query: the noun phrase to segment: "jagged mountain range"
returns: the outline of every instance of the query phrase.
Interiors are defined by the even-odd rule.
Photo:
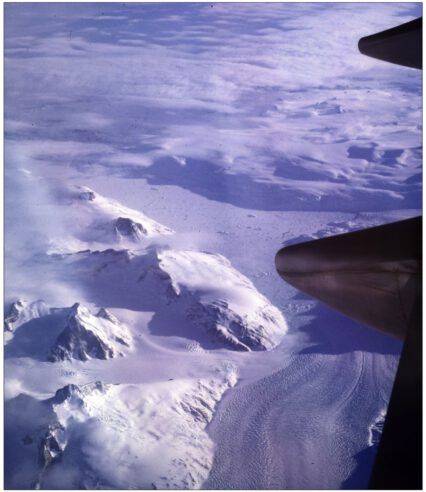
[[[132,336],[127,326],[121,323],[114,315],[104,308],[99,309],[96,314],[92,314],[88,308],[77,302],[69,308],[54,308],[49,306],[42,300],[31,302],[19,300],[10,305],[9,314],[5,319],[5,330],[8,336],[7,355],[9,346],[19,346],[21,356],[31,356],[31,352],[26,354],[25,347],[29,345],[33,349],[39,339],[40,352],[37,354],[40,358],[52,362],[79,360],[100,359],[104,360],[122,355],[132,347]],[[26,340],[25,344],[19,343],[22,338]],[[39,328],[34,329],[34,320]],[[43,333],[40,328],[45,328]]]
[[[65,485],[69,488],[198,488],[207,477],[213,461],[214,447],[205,430],[224,392],[237,383],[237,370],[232,364],[214,363],[208,377],[171,378],[144,384],[110,383],[111,375],[104,378],[112,359],[137,360],[137,365],[149,372],[149,360],[145,363],[146,352],[140,352],[138,327],[120,320],[120,313],[154,313],[148,325],[149,334],[157,336],[167,353],[174,354],[177,349],[165,339],[186,339],[189,347],[201,347],[199,355],[219,349],[248,352],[274,349],[288,329],[280,311],[263,296],[249,279],[233,267],[229,260],[217,253],[177,248],[167,242],[175,231],[86,187],[76,187],[64,193],[61,199],[64,210],[80,220],[69,223],[66,237],[53,239],[46,254],[38,260],[71,286],[78,286],[81,300],[69,307],[53,307],[43,300],[16,300],[7,305],[5,323],[5,359],[23,360],[24,364],[40,363],[62,371],[71,378],[88,366],[102,377],[89,384],[70,383],[57,390],[54,395],[41,399],[22,393],[7,402],[8,485],[12,487],[37,488],[54,488]],[[118,463],[115,471],[104,465],[103,456]],[[28,421],[26,411],[31,411],[32,419]],[[193,349],[187,348],[187,355],[193,354]]]
[[[216,406],[225,391],[236,383],[235,367],[223,367],[215,378],[180,381],[167,381],[160,384],[132,385],[108,384],[98,381],[83,385],[70,384],[57,390],[53,396],[40,401],[22,394],[6,403],[6,428],[9,451],[6,462],[11,486],[27,481],[29,488],[57,488],[59,483],[68,488],[87,489],[112,488],[157,488],[161,489],[196,488],[205,480],[213,458],[213,446],[204,429],[211,420]],[[182,448],[192,452],[197,459],[182,460]],[[29,462],[25,467],[20,466],[19,460],[13,460],[14,455]],[[116,463],[115,470],[107,465],[112,458]],[[33,419],[26,419],[26,411],[32,411]],[[102,457],[103,452],[109,458],[105,461]],[[156,467],[149,466],[157,459]],[[128,468],[130,473],[123,472]]]
[[[92,301],[99,305],[116,305],[137,310],[161,311],[163,316],[168,311],[172,317],[177,313],[186,319],[187,325],[196,326],[195,335],[197,341],[202,343],[206,333],[208,339],[206,343],[243,351],[271,349],[279,343],[288,328],[281,313],[258,291],[250,280],[235,269],[227,259],[218,254],[202,251],[179,250],[149,240],[160,235],[167,236],[173,233],[171,229],[155,222],[139,212],[133,211],[105,198],[86,187],[78,187],[68,193],[73,199],[66,204],[71,207],[88,207],[91,211],[91,221],[88,227],[93,232],[93,223],[97,223],[96,231],[103,230],[109,241],[115,240],[113,247],[93,249],[91,241],[81,244],[82,237],[80,228],[76,234],[83,249],[72,252],[51,252],[50,256],[56,260],[57,268],[63,269],[63,275],[75,278],[78,283],[84,283],[93,296]],[[136,224],[149,230],[145,246],[126,243],[124,248],[122,237],[108,235],[111,231],[111,224],[122,218],[117,216],[125,210],[126,216],[129,234],[135,239],[133,232],[139,230]],[[93,218],[95,212],[104,217],[108,211],[108,225]],[[180,335],[177,329],[174,335]]]

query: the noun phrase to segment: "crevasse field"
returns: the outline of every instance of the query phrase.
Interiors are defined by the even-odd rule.
[[[359,38],[421,16],[421,3],[327,4],[5,4],[5,488],[78,489],[199,489],[367,488],[402,344],[341,316],[285,284],[275,272],[274,255],[283,245],[390,222],[419,214],[421,207],[421,72],[366,58],[356,50]]]

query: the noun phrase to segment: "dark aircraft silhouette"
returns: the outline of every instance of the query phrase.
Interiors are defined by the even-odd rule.
[[[369,485],[373,489],[422,489],[422,217],[411,219],[349,233],[289,246],[282,249],[276,254],[276,268],[281,277],[293,286],[325,303],[343,314],[394,337],[405,340],[381,438]],[[378,59],[413,68],[422,68],[422,19],[420,18],[394,28],[363,38],[359,41],[359,50],[364,54]]]

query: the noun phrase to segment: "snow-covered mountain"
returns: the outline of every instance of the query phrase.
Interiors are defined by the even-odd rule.
[[[66,210],[75,213],[74,207],[83,218],[69,230],[74,248],[49,249],[49,258],[55,259],[62,276],[73,278],[78,285],[84,284],[95,296],[90,301],[100,305],[107,305],[112,302],[115,306],[128,307],[138,311],[155,311],[160,316],[171,318],[176,317],[168,334],[193,338],[205,348],[224,347],[239,351],[270,350],[278,344],[288,329],[282,313],[263,296],[249,279],[235,269],[223,255],[195,250],[180,250],[164,243],[148,242],[139,244],[136,248],[134,243],[143,237],[168,236],[172,234],[172,230],[136,211],[128,209],[117,202],[103,197],[88,187],[79,186],[63,196]],[[109,358],[110,351],[103,342],[97,342],[97,350],[100,358]],[[59,345],[75,346],[68,329]],[[82,208],[91,220],[84,219]],[[105,244],[112,241],[111,247],[105,249]],[[66,357],[59,349],[60,358]],[[77,331],[78,322],[72,331]],[[111,223],[115,232],[111,234]],[[80,334],[72,338],[82,338]]]
[[[193,357],[222,347],[235,351],[270,350],[278,344],[288,329],[282,314],[258,291],[250,280],[234,268],[223,255],[193,250],[173,249],[168,243],[151,241],[155,237],[173,235],[172,230],[85,187],[80,187],[61,198],[64,214],[82,219],[69,222],[68,237],[52,241],[46,255],[37,260],[53,271],[56,278],[67,279],[70,285],[82,286],[83,297],[92,306],[113,306],[128,313],[154,313],[148,328],[150,335],[158,335],[172,358],[177,344],[167,342],[164,336],[186,340],[184,352]],[[34,461],[24,475],[12,463],[8,477],[9,486],[45,488],[199,488],[206,479],[213,462],[214,447],[205,430],[224,392],[237,383],[237,373],[234,364],[220,362],[211,366],[204,377],[186,376],[143,384],[112,383],[66,384],[53,397],[30,403],[38,409],[30,426],[17,424],[17,432],[8,433],[8,447]],[[78,302],[69,308],[53,308],[43,301],[29,302],[15,301],[4,324],[9,335],[6,352],[9,361],[18,356],[33,360],[72,363],[63,375],[76,375],[76,368],[91,366],[101,375],[108,372],[109,359],[125,354],[138,365],[143,364],[147,352],[141,353],[140,334],[135,325],[123,324],[105,307],[94,311]],[[21,400],[19,396],[9,401],[8,414],[20,412]],[[117,462],[117,470],[105,464]]]
[[[41,299],[33,302],[18,300],[11,304],[10,313],[5,320],[7,350],[12,348],[12,353],[18,353],[31,357],[46,359],[51,362],[76,360],[85,361],[92,359],[107,359],[122,355],[132,347],[132,336],[128,328],[117,319],[114,315],[104,308],[100,308],[95,315],[90,312],[88,308],[78,303],[69,308],[53,308]]]
[[[130,347],[132,342],[131,336],[127,328],[121,324],[114,316],[102,307],[96,315],[91,314],[88,309],[76,302],[70,309],[66,319],[66,325],[63,331],[58,336],[54,345],[51,349],[48,356],[48,360],[52,362],[75,359],[85,361],[92,358],[105,360],[123,354],[122,350]]]
[[[144,246],[157,237],[173,235],[174,231],[170,228],[158,223],[141,212],[127,207],[116,201],[103,196],[86,186],[76,186],[61,191],[61,201],[65,208],[64,214],[68,221],[67,231],[72,234],[68,237],[56,237],[51,240],[50,253],[77,251],[86,247],[93,249],[115,245],[131,248]]]
[[[158,315],[172,320],[168,334],[193,338],[205,348],[225,347],[234,350],[270,350],[278,344],[287,331],[287,326],[282,313],[261,294],[250,280],[235,269],[229,261],[221,255],[205,252],[150,248],[144,254],[123,250],[85,251],[75,254],[56,256],[57,260],[66,273],[79,279],[85,278],[86,283],[95,296],[92,301],[102,305],[108,302],[138,310],[156,311]]]
[[[167,276],[169,291],[173,292],[177,302],[183,304],[186,317],[227,346],[239,350],[269,350],[279,343],[287,330],[287,325],[280,311],[274,306],[258,291],[250,280],[235,269],[228,260],[221,255],[197,251],[164,250],[158,253],[158,266]]]
[[[5,331],[13,332],[17,328],[23,324],[33,319],[39,318],[50,313],[50,309],[46,303],[42,300],[38,300],[33,302],[18,299],[18,300],[12,303],[9,308],[8,313],[5,317],[4,322],[4,327]]]
[[[215,377],[193,380],[189,379],[166,381],[159,384],[123,385],[105,384],[99,381],[83,385],[70,384],[56,391],[54,396],[39,402],[31,401],[38,411],[33,413],[33,421],[22,431],[20,419],[24,420],[23,405],[30,403],[18,397],[8,402],[8,410],[14,408],[17,418],[13,425],[16,432],[7,436],[10,449],[19,450],[32,457],[32,461],[23,474],[16,462],[6,463],[10,468],[11,486],[27,488],[34,485],[38,488],[158,488],[162,489],[197,488],[206,478],[212,463],[214,448],[205,430],[212,418],[215,407],[225,391],[236,383],[235,368],[228,365],[217,372]]]

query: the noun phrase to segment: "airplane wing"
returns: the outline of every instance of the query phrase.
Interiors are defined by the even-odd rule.
[[[365,37],[361,38],[358,45],[360,52],[368,56],[403,66],[420,69],[422,68],[422,17],[396,27]]]
[[[416,218],[285,247],[276,254],[276,268],[281,277],[295,287],[321,301],[340,312],[362,323],[403,340],[406,334],[411,314],[420,288],[421,268],[421,239],[422,217]]]

